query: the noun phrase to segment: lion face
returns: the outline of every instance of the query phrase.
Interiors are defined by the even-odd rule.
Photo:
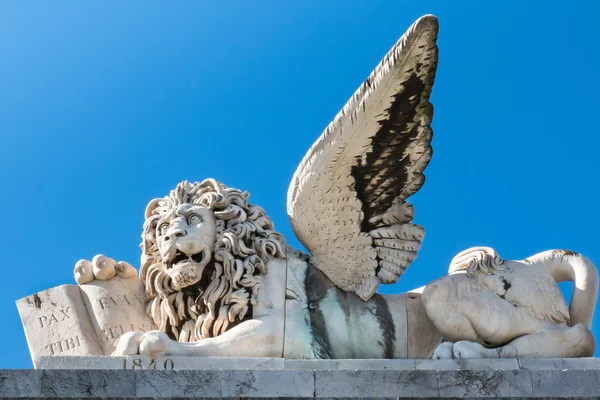
[[[208,179],[201,182],[182,182],[165,197],[153,199],[147,206],[141,244],[142,250],[140,277],[144,283],[149,303],[148,310],[157,326],[175,340],[189,342],[217,336],[252,316],[254,307],[258,301],[258,293],[263,284],[263,277],[267,272],[267,263],[274,258],[286,258],[284,237],[274,230],[273,224],[261,207],[248,203],[249,194],[233,188],[229,188],[213,179]]]
[[[216,221],[213,212],[205,207],[186,203],[178,206],[169,213],[160,217],[156,225],[156,239],[164,270],[171,277],[173,289],[178,290],[196,283],[201,279],[204,269],[211,259],[215,244],[216,234]]]

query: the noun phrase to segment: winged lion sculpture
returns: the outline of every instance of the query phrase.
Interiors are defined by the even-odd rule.
[[[547,251],[521,261],[503,260],[491,247],[470,248],[453,258],[448,275],[409,293],[390,295],[376,294],[378,285],[395,283],[415,258],[424,235],[423,228],[413,223],[413,206],[406,200],[420,189],[425,181],[424,172],[431,158],[433,108],[430,99],[438,58],[438,19],[424,15],[398,41],[308,151],[295,172],[288,191],[287,209],[293,230],[309,254],[288,248],[262,207],[249,203],[249,194],[213,180],[180,183],[168,196],[149,202],[144,223],[140,277],[146,286],[147,310],[160,330],[144,333],[126,333],[117,343],[115,354],[311,358],[428,358],[575,357],[592,355],[596,347],[590,328],[598,290],[598,275],[593,264],[581,254],[562,250]],[[576,283],[569,307],[556,283],[567,280]],[[80,272],[80,285],[94,277]]]

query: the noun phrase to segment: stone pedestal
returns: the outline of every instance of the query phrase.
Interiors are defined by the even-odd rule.
[[[153,360],[145,357],[53,357],[42,357],[40,364],[45,370],[0,370],[0,396],[28,398],[101,398],[116,397],[133,399],[144,398],[170,399],[175,398],[281,398],[297,399],[332,398],[392,399],[413,397],[428,399],[453,398],[580,398],[598,398],[600,394],[600,359],[445,360],[330,360],[318,361],[263,358],[198,358],[164,357]]]

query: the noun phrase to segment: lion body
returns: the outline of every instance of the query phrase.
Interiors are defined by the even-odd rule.
[[[228,188],[212,179],[199,183],[183,182],[165,198],[153,200],[147,209],[143,235],[141,278],[145,282],[148,299],[148,311],[161,331],[131,337],[121,345],[148,355],[249,356],[299,358],[389,358],[537,356],[578,356],[593,353],[594,342],[588,329],[597,293],[597,273],[590,261],[574,253],[550,253],[520,262],[505,262],[490,248],[474,248],[459,254],[452,263],[449,275],[413,292],[394,295],[375,295],[365,301],[353,293],[342,290],[310,262],[310,257],[287,247],[262,208],[248,203],[248,193]],[[569,311],[555,281],[577,279],[581,287],[590,286],[573,297]],[[540,335],[555,346],[538,346]],[[576,315],[575,322],[582,322],[571,328],[568,315]],[[457,343],[443,343],[442,336]],[[136,339],[140,345],[131,345]]]
[[[337,359],[430,358],[435,348],[442,342],[442,337],[431,323],[424,309],[419,291],[393,295],[376,294],[366,302],[355,294],[339,289],[319,270],[293,253],[288,253],[287,264],[286,308],[284,358],[332,358]]]

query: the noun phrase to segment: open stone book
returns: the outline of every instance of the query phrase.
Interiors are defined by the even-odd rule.
[[[110,355],[114,350],[117,339],[127,332],[145,332],[157,329],[154,323],[146,313],[144,287],[138,276],[127,279],[116,276],[109,280],[95,280],[85,285],[63,285],[33,294],[17,301],[17,305],[22,321],[35,368],[40,368],[40,357],[58,355]]]

